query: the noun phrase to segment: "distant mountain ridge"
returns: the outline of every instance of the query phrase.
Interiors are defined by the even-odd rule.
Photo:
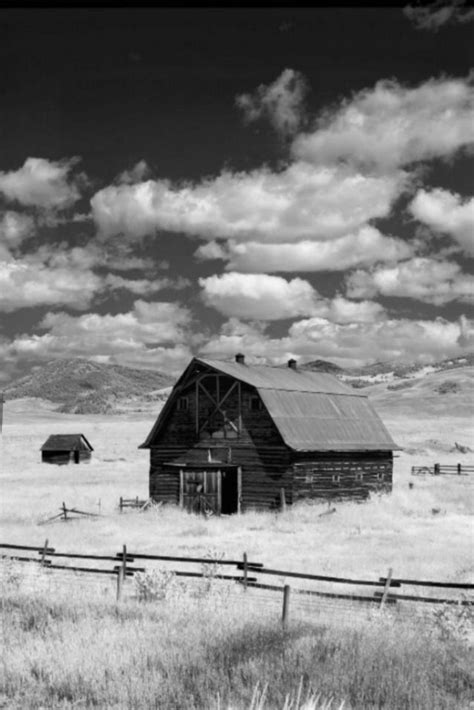
[[[342,368],[330,362],[322,360],[317,360],[302,364],[301,369],[326,372],[333,374],[352,386],[361,387],[379,382],[396,382],[396,380],[418,378],[431,373],[450,370],[474,365],[474,353],[469,353],[461,357],[445,359],[434,363],[402,363],[395,361],[376,362],[370,365],[354,368]]]
[[[113,413],[119,403],[134,398],[148,398],[152,392],[170,387],[174,382],[174,377],[158,371],[136,369],[118,365],[102,364],[80,358],[49,361],[45,365],[34,368],[31,373],[15,381],[5,388],[6,400],[27,397],[35,397],[58,403],[58,411],[82,414],[92,414]],[[156,399],[160,399],[159,392]]]

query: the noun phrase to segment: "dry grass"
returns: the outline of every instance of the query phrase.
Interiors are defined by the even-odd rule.
[[[25,588],[3,594],[2,629],[6,647],[2,665],[3,705],[10,708],[70,708],[74,707],[239,710],[309,710],[361,708],[453,709],[470,707],[473,680],[468,648],[459,642],[442,640],[401,620],[396,625],[387,618],[343,619],[337,624],[324,617],[303,625],[294,620],[287,631],[280,629],[276,609],[214,597],[191,602],[182,597],[152,605],[127,602],[118,607],[108,599],[66,586],[49,594],[36,590],[32,597]],[[470,518],[473,506],[471,479],[462,477],[410,478],[412,464],[472,462],[472,457],[448,453],[455,441],[473,446],[469,420],[447,416],[429,418],[398,416],[384,418],[395,439],[416,454],[403,453],[396,459],[394,493],[363,504],[340,504],[333,515],[318,517],[326,506],[300,504],[283,514],[248,512],[241,516],[201,519],[173,508],[120,514],[116,511],[119,495],[147,497],[148,453],[137,449],[153,422],[153,417],[88,417],[60,415],[43,406],[7,403],[2,451],[0,516],[3,541],[39,545],[46,539],[61,551],[117,552],[125,542],[129,550],[200,556],[210,550],[235,558],[247,550],[250,559],[281,568],[337,574],[377,577],[393,566],[396,575],[474,582]],[[57,467],[40,464],[39,448],[51,432],[83,432],[96,448],[90,465]],[[38,521],[55,513],[63,500],[69,505],[97,512],[99,499],[104,518],[40,526]]]
[[[425,449],[427,453],[409,455],[403,452],[395,461],[394,494],[362,504],[338,504],[336,514],[318,517],[327,508],[322,504],[301,504],[283,514],[249,512],[243,515],[204,520],[172,508],[148,513],[128,512],[120,515],[117,510],[119,497],[147,496],[148,472],[148,452],[137,449],[151,427],[152,419],[85,417],[22,408],[16,403],[7,404],[1,475],[2,494],[0,513],[3,541],[39,545],[47,537],[52,545],[63,551],[116,552],[125,542],[130,550],[165,554],[198,555],[209,549],[240,557],[245,550],[251,559],[281,568],[343,574],[380,575],[391,565],[398,576],[423,576],[443,580],[474,581],[470,516],[473,512],[472,477],[431,477],[421,480],[410,476],[410,466],[432,462],[455,463],[460,459],[472,461],[472,457],[430,449],[434,439],[447,450],[457,441],[473,445],[469,421],[449,417],[430,419],[386,418],[386,423],[397,441],[413,450]],[[89,465],[58,467],[40,463],[39,448],[51,431],[84,432],[95,448],[92,461]],[[104,518],[39,526],[38,522],[56,513],[61,502],[97,513],[99,500]],[[17,411],[7,412],[15,404]]]
[[[334,627],[326,624],[293,623],[284,631],[274,616],[246,605],[237,604],[211,591],[205,598],[174,598],[153,604],[124,603],[118,607],[113,603],[39,594],[31,595],[18,591],[3,596],[2,611],[3,637],[5,641],[1,698],[8,708],[157,708],[169,710],[240,710],[246,708],[257,710],[339,708],[369,710],[373,708],[431,710],[468,708],[472,697],[474,659],[460,642],[440,640],[435,634],[381,618]]]

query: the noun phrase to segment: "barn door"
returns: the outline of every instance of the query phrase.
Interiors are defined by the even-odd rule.
[[[180,470],[180,506],[191,512],[200,513],[208,515],[213,514],[220,514],[221,510],[221,470]]]

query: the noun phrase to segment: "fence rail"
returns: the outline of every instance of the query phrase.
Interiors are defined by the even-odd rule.
[[[292,594],[376,605],[382,607],[386,604],[393,605],[406,602],[425,604],[457,604],[474,606],[474,599],[443,598],[399,593],[402,587],[421,587],[457,590],[463,593],[474,590],[474,583],[395,578],[390,568],[387,575],[372,580],[314,574],[269,568],[262,563],[249,561],[246,552],[241,559],[223,559],[204,557],[189,557],[129,552],[125,546],[114,555],[98,555],[83,553],[61,552],[50,546],[47,539],[42,546],[35,546],[0,543],[0,557],[4,559],[38,564],[46,570],[65,570],[78,573],[115,576],[117,580],[117,600],[121,597],[126,578],[133,577],[136,573],[148,571],[150,567],[132,566],[135,561],[178,563],[201,565],[201,571],[194,571],[175,569],[169,571],[178,577],[186,577],[196,579],[209,577],[236,582],[246,589],[258,589],[281,593],[289,586],[286,581],[288,578],[303,580],[323,586],[323,588],[313,589],[291,588]],[[373,594],[353,593],[343,590],[335,591],[324,589],[325,584],[370,588],[377,587]],[[55,563],[56,558],[90,560],[95,566],[73,566]],[[283,584],[279,585],[263,583],[260,579],[260,575],[283,578]],[[220,566],[235,567],[238,574],[221,574]],[[115,562],[113,568],[107,568],[96,566],[104,562]],[[38,557],[24,556],[16,553],[25,551],[29,553],[38,553]],[[285,603],[288,608],[288,598]]]
[[[436,463],[431,466],[427,465],[423,466],[411,466],[411,475],[423,475],[427,474],[434,475],[470,475],[474,474],[474,466],[459,463],[455,465],[447,465]]]

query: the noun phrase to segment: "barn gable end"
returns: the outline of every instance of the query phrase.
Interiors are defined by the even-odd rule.
[[[360,497],[372,490],[390,490],[392,477],[392,451],[397,448],[366,396],[347,387],[330,375],[296,370],[294,366],[283,368],[258,366],[248,367],[242,359],[234,363],[195,358],[179,378],[147,439],[140,448],[150,448],[150,496],[157,500],[177,503],[190,509],[203,502],[216,512],[234,512],[252,507],[272,508],[278,506],[283,489],[287,503],[306,497]]]

